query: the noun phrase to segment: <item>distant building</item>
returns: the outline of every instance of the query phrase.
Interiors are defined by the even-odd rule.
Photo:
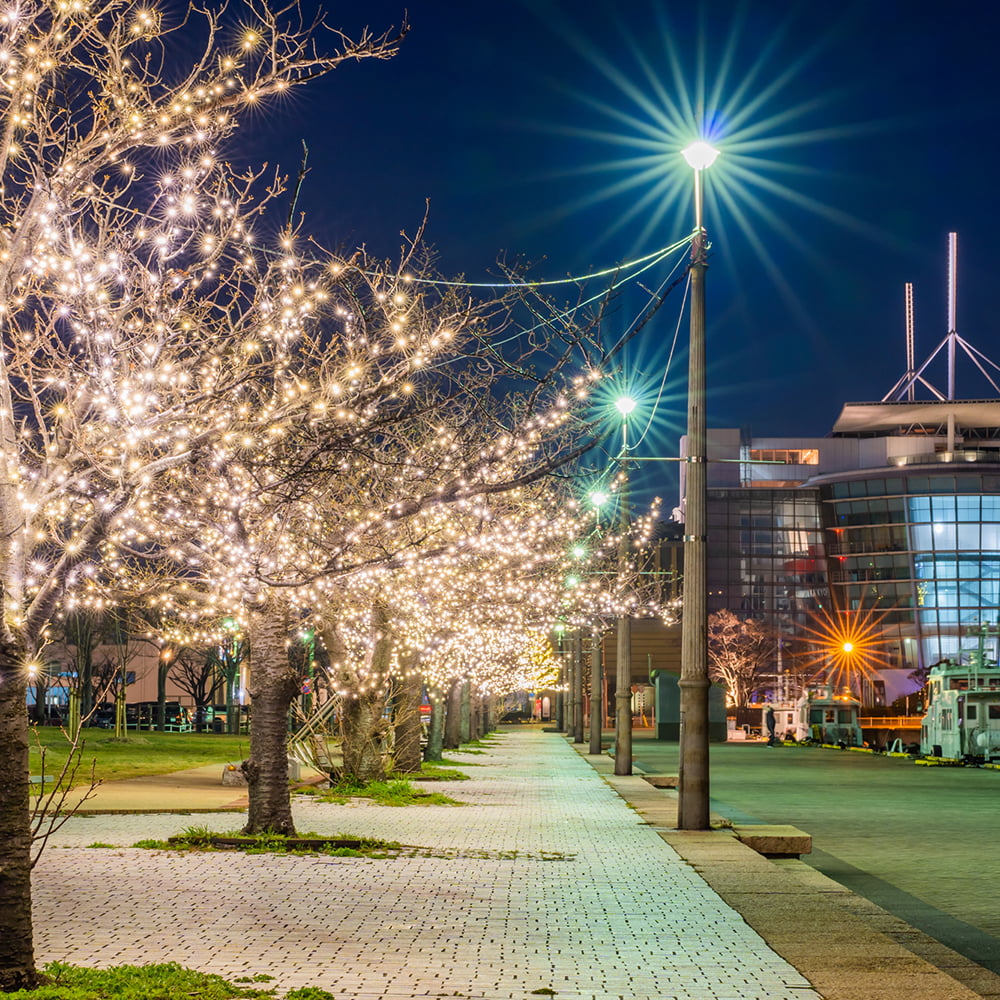
[[[881,621],[890,669],[882,672],[885,690],[868,692],[872,700],[892,699],[916,687],[908,674],[957,654],[966,628],[996,619],[1000,610],[1000,400],[949,400],[846,403],[828,438],[754,438],[733,430],[711,430],[708,435],[708,612],[726,608],[745,616],[765,619],[785,637],[776,650],[775,673],[782,673],[816,613],[876,610],[886,616]]]

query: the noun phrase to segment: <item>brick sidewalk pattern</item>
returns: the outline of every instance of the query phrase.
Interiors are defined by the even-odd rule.
[[[807,981],[778,955],[559,736],[530,730],[500,735],[486,754],[468,756],[470,781],[432,786],[469,806],[389,807],[296,800],[296,822],[300,831],[377,837],[430,848],[426,855],[388,859],[156,852],[128,847],[137,839],[166,836],[193,825],[232,830],[241,820],[234,814],[73,817],[55,836],[34,874],[36,945],[39,962],[58,960],[94,966],[172,961],[232,978],[267,972],[281,991],[313,984],[347,1000],[386,997],[530,998],[534,990],[553,990],[558,998],[689,1000],[820,1000]],[[123,845],[115,848],[86,848],[95,842]]]

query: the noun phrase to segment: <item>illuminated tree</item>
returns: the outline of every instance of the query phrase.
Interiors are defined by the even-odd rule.
[[[710,678],[725,686],[728,704],[737,708],[746,707],[761,677],[771,667],[775,650],[775,638],[760,620],[740,617],[725,608],[708,616],[708,651]]]
[[[339,51],[324,56],[313,44],[322,24],[303,22],[293,4],[274,10],[252,3],[241,11],[162,10],[115,0],[91,4],[29,0],[6,9],[0,22],[0,474],[0,762],[0,988],[27,986],[35,981],[30,914],[30,842],[24,664],[62,592],[92,565],[101,543],[126,530],[128,513],[168,470],[180,468],[217,436],[229,418],[227,401],[246,377],[248,327],[259,326],[257,289],[270,287],[281,263],[263,259],[251,226],[282,186],[275,180],[261,200],[253,200],[258,173],[235,174],[220,157],[220,144],[235,132],[247,110],[350,59],[390,56],[396,40],[365,35],[357,43],[332,33]],[[221,363],[235,355],[246,359],[241,367]]]

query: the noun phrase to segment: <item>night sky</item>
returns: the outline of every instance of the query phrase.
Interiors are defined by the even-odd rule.
[[[997,359],[997,154],[1000,99],[1000,7],[984,3],[949,5],[897,0],[849,5],[763,3],[581,2],[409,0],[410,32],[395,60],[345,66],[271,113],[240,139],[250,156],[296,169],[300,139],[309,144],[311,171],[299,204],[309,213],[306,229],[330,247],[366,245],[378,254],[394,255],[401,230],[414,231],[430,198],[429,235],[444,273],[488,280],[501,253],[536,261],[533,277],[551,278],[596,270],[649,252],[691,232],[690,176],[677,153],[686,137],[664,125],[671,104],[692,134],[699,79],[705,81],[704,116],[723,153],[707,182],[706,226],[714,245],[708,274],[709,426],[743,426],[760,435],[825,434],[845,401],[879,400],[905,370],[903,284],[915,283],[918,364],[946,334],[946,233],[959,232],[958,332]],[[658,387],[681,305],[679,289],[634,344],[627,361],[633,391],[651,398]],[[683,336],[648,440],[652,453],[675,454],[685,415]],[[401,22],[405,0],[334,5],[328,20],[350,32],[366,23],[379,30]],[[609,320],[609,342],[631,321],[644,296],[633,289]],[[958,395],[981,398],[991,390],[965,366],[959,368]],[[661,273],[642,277],[649,288],[663,278]]]

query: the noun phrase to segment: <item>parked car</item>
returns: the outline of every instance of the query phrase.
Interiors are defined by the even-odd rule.
[[[152,729],[157,728],[159,702],[153,701],[126,705],[126,728],[145,729]],[[165,706],[165,731],[188,732],[192,729],[191,717],[188,709],[177,702],[167,702]]]
[[[115,724],[115,705],[103,704],[95,708],[86,725],[96,728],[105,729],[113,729]]]

